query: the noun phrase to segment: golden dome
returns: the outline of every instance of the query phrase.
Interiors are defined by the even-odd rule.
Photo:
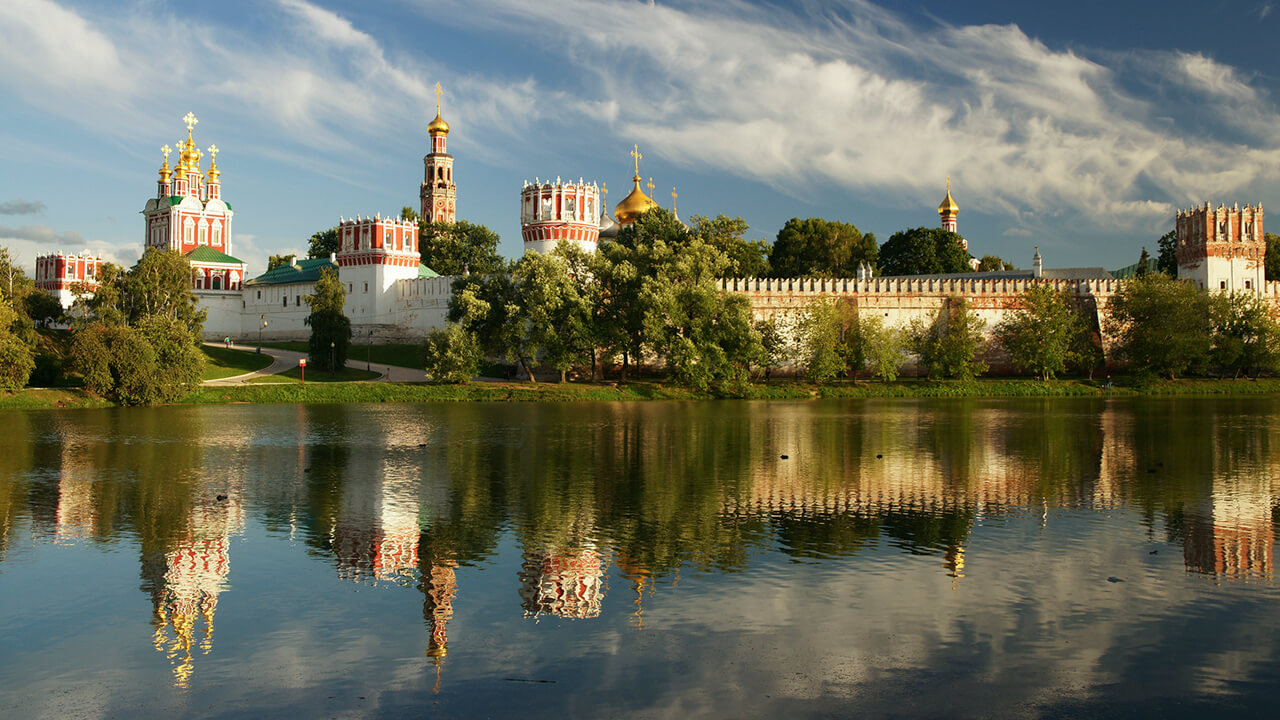
[[[627,225],[633,223],[644,213],[659,206],[642,191],[640,184],[641,178],[638,174],[633,178],[634,188],[630,194],[614,207],[614,216],[619,225]]]
[[[449,133],[450,127],[448,123],[442,119],[438,111],[436,116],[432,122],[428,125],[428,133],[433,136],[438,135],[447,135]]]
[[[950,180],[948,177],[947,184],[947,189],[945,197],[938,207],[938,211],[941,216],[952,215],[958,214],[959,208],[950,194]]]

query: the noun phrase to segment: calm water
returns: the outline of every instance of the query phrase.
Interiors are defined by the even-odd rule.
[[[1280,699],[1280,600],[1273,565],[1280,506],[1280,400],[1133,400],[1129,401],[761,402],[538,405],[237,406],[0,413],[0,717],[506,717],[1059,716],[1269,714]]]

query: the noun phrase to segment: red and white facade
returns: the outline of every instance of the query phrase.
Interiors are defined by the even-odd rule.
[[[521,192],[521,229],[524,249],[546,254],[554,250],[561,240],[569,241],[589,253],[597,248],[600,231],[601,190],[596,183],[562,182],[558,177],[555,182],[525,182]]]
[[[396,285],[399,281],[418,278],[420,262],[418,227],[417,221],[377,216],[352,219],[341,219],[338,226],[339,250],[334,257],[339,267],[339,279],[348,286],[345,311],[355,326],[395,324]]]
[[[64,308],[69,308],[74,301],[77,292],[96,292],[101,271],[102,257],[90,257],[87,252],[76,255],[69,255],[59,252],[36,257],[35,274],[35,287],[50,293],[56,297]]]
[[[1261,293],[1265,287],[1265,257],[1266,249],[1263,207],[1237,206],[1229,207],[1222,203],[1215,209],[1206,202],[1203,206],[1176,211],[1176,240],[1175,253],[1179,267],[1178,278],[1193,280],[1201,289]]]
[[[197,120],[191,113],[183,118],[188,127],[188,139],[178,144],[179,161],[171,171],[169,164],[169,147],[163,148],[165,159],[159,173],[156,195],[148,201],[142,212],[145,220],[144,246],[177,251],[189,256],[193,269],[193,289],[201,291],[239,292],[245,277],[246,265],[232,256],[232,221],[235,213],[222,198],[220,175],[216,162],[217,146],[210,146],[211,161],[207,175],[200,165],[204,154],[194,143],[192,132]]]
[[[420,189],[420,217],[433,222],[455,222],[457,193],[453,178],[453,157],[447,153],[447,138],[450,126],[440,116],[439,97],[441,91],[437,83],[437,115],[428,127],[431,145],[430,153],[424,157],[424,180]]]

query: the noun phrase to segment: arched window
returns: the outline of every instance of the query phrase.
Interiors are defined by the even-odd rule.
[[[211,288],[214,290],[222,290],[222,279],[220,275],[214,275],[211,280]]]

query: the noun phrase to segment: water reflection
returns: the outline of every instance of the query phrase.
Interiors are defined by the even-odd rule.
[[[436,406],[177,408],[8,414],[0,448],[0,569],[42,542],[124,547],[139,554],[155,649],[168,661],[176,687],[194,687],[200,658],[212,656],[218,602],[233,588],[251,593],[231,572],[232,547],[252,524],[325,564],[332,579],[421,598],[422,659],[440,693],[451,625],[486,603],[482,591],[505,586],[497,605],[518,619],[565,621],[566,633],[616,614],[635,632],[646,631],[646,603],[677,589],[680,572],[732,578],[780,559],[835,572],[859,557],[934,557],[934,572],[954,583],[965,580],[989,528],[1026,525],[1031,543],[1082,516],[1138,517],[1150,542],[1178,545],[1186,571],[1213,580],[1272,584],[1277,529],[1280,404],[1272,400],[1098,400]],[[495,563],[509,576],[492,581]],[[611,577],[625,588],[609,594]],[[504,561],[504,542],[516,556]]]

